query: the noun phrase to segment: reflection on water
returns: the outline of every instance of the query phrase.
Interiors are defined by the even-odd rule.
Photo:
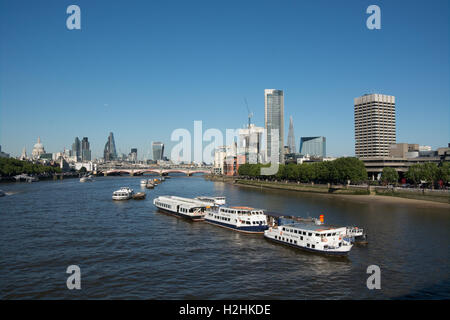
[[[269,298],[278,299],[352,299],[397,298],[412,299],[449,298],[450,285],[449,266],[450,223],[448,210],[417,208],[407,205],[356,202],[345,198],[280,191],[241,188],[217,182],[206,181],[201,177],[177,176],[167,180],[153,189],[140,189],[140,177],[98,177],[94,183],[81,183],[77,180],[47,181],[29,184],[5,184],[1,187],[9,195],[0,199],[0,298],[60,298],[243,299]],[[354,246],[348,258],[329,257],[301,251],[265,240],[261,235],[242,234],[204,223],[193,223],[161,213],[152,205],[153,198],[166,193],[190,197],[201,195],[225,195],[229,204],[248,205],[291,215],[316,217],[323,213],[327,223],[339,225],[357,225],[365,228],[369,235],[369,246]],[[117,202],[111,200],[112,192],[124,185],[147,193],[146,200]],[[66,287],[66,267],[75,263],[81,267],[82,290],[69,291]],[[371,263],[381,267],[381,290],[368,290],[366,269]]]

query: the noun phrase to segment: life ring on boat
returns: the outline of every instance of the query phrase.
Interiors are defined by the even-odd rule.
[[[284,234],[282,233],[284,232],[280,231],[280,235]]]
[[[327,242],[328,241],[327,238],[322,238],[321,241],[323,242]]]
[[[342,237],[340,235],[339,240],[342,240]]]

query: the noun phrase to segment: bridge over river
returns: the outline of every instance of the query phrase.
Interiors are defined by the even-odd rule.
[[[156,174],[162,176],[167,175],[171,173],[182,173],[188,176],[195,174],[210,174],[212,170],[212,167],[182,167],[184,166],[176,167],[152,167],[118,166],[99,166],[97,170],[97,174],[102,172],[105,176],[115,174],[127,174],[131,175]]]

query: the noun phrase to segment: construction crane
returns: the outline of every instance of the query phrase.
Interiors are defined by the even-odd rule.
[[[244,96],[244,99],[248,113],[248,127],[250,130],[251,122],[251,118],[253,117],[253,113],[249,111],[251,110],[249,109],[247,100]]]

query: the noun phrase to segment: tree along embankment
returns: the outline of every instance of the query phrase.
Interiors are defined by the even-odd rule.
[[[309,193],[331,194],[340,195],[362,195],[383,196],[397,197],[407,199],[420,200],[444,203],[450,204],[450,192],[446,190],[412,189],[398,188],[375,186],[369,186],[341,185],[305,183],[285,181],[278,181],[251,179],[247,179],[242,177],[214,175],[209,175],[204,177],[208,180],[224,182],[238,186],[262,189],[271,189],[286,190]]]

